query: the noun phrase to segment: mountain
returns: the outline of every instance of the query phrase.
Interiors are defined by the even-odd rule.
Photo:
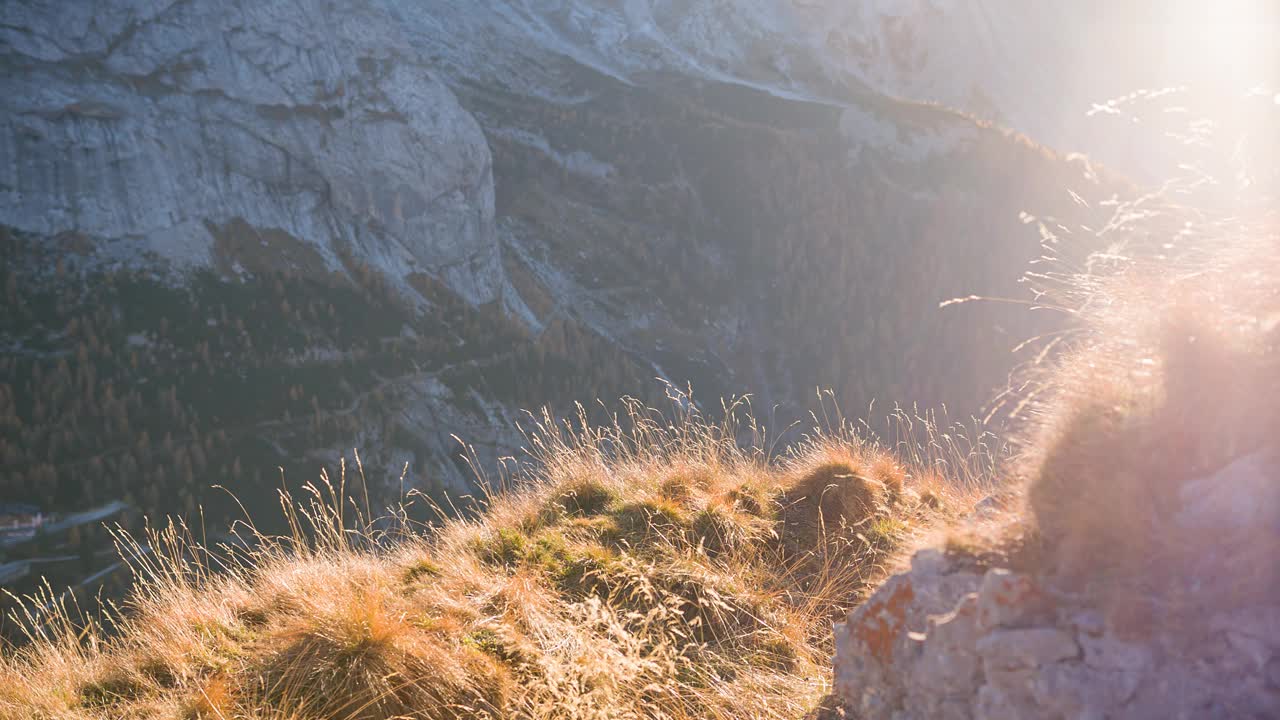
[[[0,219],[6,302],[0,318],[3,369],[0,495],[61,511],[123,497],[148,514],[206,508],[213,518],[236,510],[211,484],[228,485],[251,508],[269,502],[279,474],[307,478],[359,446],[375,498],[413,487],[456,496],[474,489],[460,437],[483,468],[520,447],[520,409],[550,405],[557,413],[627,394],[658,403],[665,382],[692,386],[703,401],[747,392],[777,430],[804,414],[816,387],[831,387],[843,407],[859,414],[872,402],[947,406],[959,418],[981,410],[1016,362],[1009,349],[1054,322],[1005,303],[939,304],[960,296],[1024,297],[1016,280],[1045,249],[1024,211],[1074,227],[1103,221],[1114,198],[1132,191],[1081,156],[1062,156],[1009,129],[945,105],[987,94],[994,118],[1018,91],[995,76],[960,95],[935,93],[963,52],[939,44],[940,33],[962,26],[985,41],[970,75],[994,67],[1021,15],[984,13],[981,4],[716,2],[476,0],[249,3],[123,1],[50,5],[26,0],[9,4],[0,34]]]

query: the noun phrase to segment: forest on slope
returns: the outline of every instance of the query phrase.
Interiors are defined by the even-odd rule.
[[[959,419],[978,412],[1017,361],[1007,350],[1050,325],[995,303],[937,308],[956,295],[1012,296],[1026,263],[1045,251],[1020,212],[1087,222],[1106,200],[1130,192],[1080,158],[1069,160],[1015,133],[951,110],[854,88],[838,99],[810,98],[680,65],[621,77],[561,52],[522,26],[460,24],[452,35],[419,13],[397,14],[372,1],[340,10],[322,27],[296,21],[320,9],[189,3],[165,10],[118,0],[68,23],[21,2],[0,54],[7,85],[0,271],[7,299],[1,315],[0,497],[61,514],[120,499],[145,518],[203,510],[209,526],[223,527],[239,508],[213,485],[227,486],[249,506],[271,505],[283,475],[301,481],[360,448],[378,499],[394,499],[404,487],[455,500],[475,490],[458,437],[489,465],[519,449],[521,411],[548,405],[560,414],[624,395],[660,401],[666,384],[692,388],[710,411],[721,396],[751,394],[771,425],[784,427],[810,409],[814,387],[832,388],[846,409],[888,403],[950,408]],[[459,63],[465,39],[495,49],[485,63]],[[503,81],[492,73],[519,58],[530,60]],[[467,17],[484,19],[494,8],[477,5]]]

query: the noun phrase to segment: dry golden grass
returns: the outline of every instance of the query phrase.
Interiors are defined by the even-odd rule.
[[[713,425],[688,412],[672,422],[636,405],[613,427],[571,429],[546,419],[529,436],[536,468],[507,484],[520,489],[491,495],[483,511],[446,521],[431,532],[417,532],[406,522],[373,524],[341,503],[342,487],[321,483],[306,502],[281,500],[294,531],[287,538],[254,535],[237,551],[203,549],[178,527],[121,545],[137,574],[137,588],[107,634],[76,620],[76,612],[39,597],[27,603],[30,642],[6,651],[0,667],[0,718],[371,719],[422,718],[798,718],[815,708],[828,689],[831,622],[858,601],[904,542],[971,505],[977,495],[939,481],[938,455],[925,466],[892,458],[841,423],[778,458],[737,442],[755,428],[737,424],[738,408],[728,408],[726,423]]]
[[[1002,514],[948,529],[941,541],[954,555],[985,565],[1012,566],[1049,577],[1058,587],[1093,594],[1120,625],[1154,617],[1150,603],[1194,603],[1176,596],[1192,583],[1182,576],[1214,538],[1197,536],[1173,521],[1186,502],[1186,482],[1215,472],[1232,460],[1263,447],[1274,447],[1280,430],[1280,248],[1274,216],[1249,226],[1238,218],[1215,221],[1154,198],[1117,209],[1117,221],[1101,232],[1126,239],[1078,266],[1034,276],[1041,289],[1040,304],[1068,311],[1076,321],[1070,333],[1058,336],[1012,398],[1024,428],[1015,469],[1025,481]],[[1219,603],[1226,592],[1266,592],[1246,578],[1262,575],[1273,593],[1276,578],[1261,569],[1242,573],[1239,588],[1210,588]],[[1274,557],[1280,546],[1272,537],[1258,556]]]
[[[1275,398],[1280,396],[1280,355],[1276,351],[1275,319],[1280,318],[1279,252],[1270,242],[1221,248],[1214,261],[1191,270],[1139,264],[1099,287],[1085,319],[1090,325],[1086,338],[1053,368],[1053,386],[1036,409],[1037,423],[1027,445],[1028,507],[1057,573],[1080,582],[1141,576],[1164,549],[1162,534],[1179,502],[1178,491],[1187,480],[1205,475],[1274,438],[1279,425]]]

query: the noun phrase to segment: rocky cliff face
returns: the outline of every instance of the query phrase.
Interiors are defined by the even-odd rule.
[[[1063,586],[1046,573],[981,567],[954,553],[926,549],[913,557],[910,570],[892,578],[836,628],[835,686],[848,711],[857,718],[1145,718],[1274,717],[1280,710],[1280,607],[1274,603],[1275,574],[1261,558],[1274,550],[1277,466],[1275,449],[1244,456],[1213,475],[1189,481],[1181,492],[1182,503],[1153,547],[1168,549],[1191,536],[1198,540],[1190,561],[1162,572],[1179,580],[1178,591],[1154,596],[1143,586],[1101,602],[1078,584]],[[1154,568],[1172,553],[1155,551],[1150,559]]]
[[[565,60],[629,82],[640,82],[647,73],[666,72],[753,87],[784,97],[842,104],[876,94],[940,104],[1011,127],[1059,150],[1083,152],[1145,182],[1161,183],[1178,172],[1178,163],[1218,164],[1212,153],[1199,154],[1198,147],[1206,144],[1220,150],[1242,144],[1251,149],[1237,160],[1253,175],[1272,175],[1271,163],[1246,158],[1270,153],[1271,135],[1264,126],[1240,122],[1244,115],[1266,110],[1280,84],[1280,13],[1261,4],[1239,3],[1230,10],[1212,11],[1189,4],[1156,13],[1144,0],[1085,0],[1073,3],[1028,3],[1015,0],[803,0],[579,0],[565,4],[534,0],[449,1],[395,6],[394,13],[427,32],[417,37],[452,74],[474,78],[484,85],[536,89],[539,96],[569,98],[562,84],[546,76],[550,65]],[[1242,168],[1215,168],[1224,182]]]
[[[893,99],[877,91],[870,71],[886,63],[914,68],[932,5],[858,17],[860,41],[819,36],[814,20],[835,7],[755,2],[731,13],[718,3],[575,2],[564,6],[500,0],[420,3],[151,3],[115,0],[91,4],[10,3],[0,36],[4,121],[0,131],[0,204],[5,282],[3,494],[65,507],[97,495],[128,496],[147,511],[191,510],[214,481],[251,494],[272,487],[274,466],[302,479],[356,444],[386,492],[415,487],[460,493],[473,489],[455,435],[488,465],[519,446],[518,409],[550,403],[559,411],[628,393],[660,401],[659,377],[706,397],[752,392],[762,408],[780,407],[777,428],[801,413],[816,386],[833,387],[844,406],[860,412],[873,399],[975,411],[1005,380],[1013,344],[1043,328],[1023,312],[1002,306],[937,307],[954,296],[1017,294],[1016,277],[1043,248],[1018,218],[1022,210],[1089,223],[1103,201],[1124,189],[1024,138],[941,107]],[[830,43],[865,45],[857,72],[833,64]]]
[[[409,288],[404,276],[413,271],[434,273],[473,305],[494,299],[498,274],[490,154],[480,128],[426,63],[410,49],[400,26],[375,6],[359,3],[123,3],[14,3],[6,10],[4,94],[6,123],[0,143],[0,215],[15,231],[49,237],[69,232],[86,236],[103,262],[136,265],[153,257],[179,270],[213,266],[228,274],[292,268],[311,274],[341,271],[343,254],[378,268],[392,282]]]

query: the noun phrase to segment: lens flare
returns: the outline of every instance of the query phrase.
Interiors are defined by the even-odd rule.
[[[1204,0],[1178,0],[1166,4],[1162,19],[1157,11],[1153,19],[1161,28],[1162,54],[1168,67],[1172,70],[1208,81],[1236,84],[1274,83],[1280,71],[1280,5],[1270,0],[1232,0],[1212,2]]]

